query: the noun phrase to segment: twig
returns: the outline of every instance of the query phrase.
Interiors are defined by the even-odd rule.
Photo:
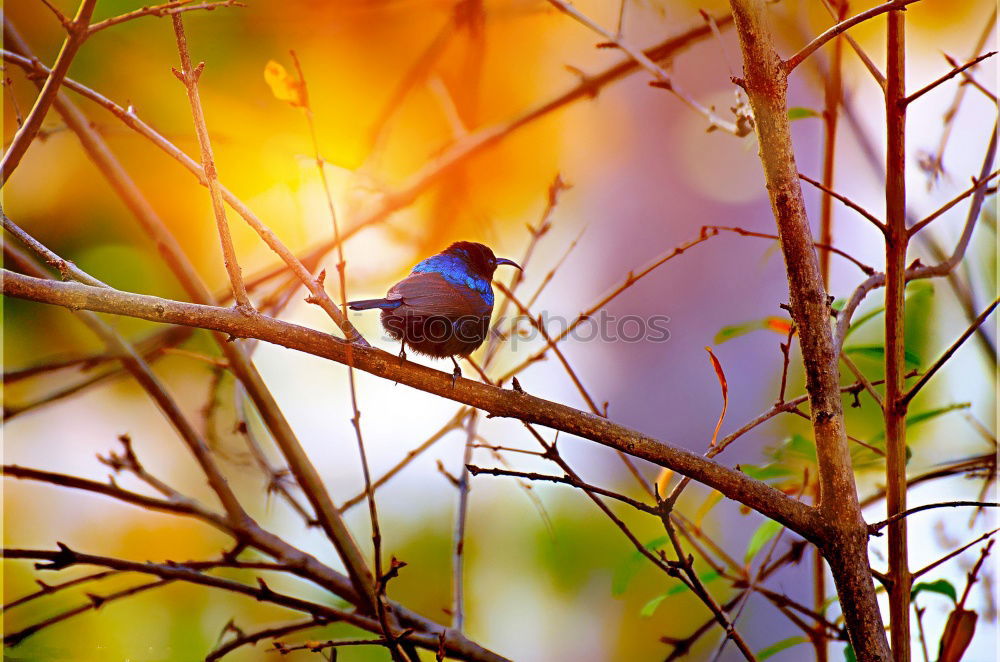
[[[920,97],[943,83],[973,67],[996,54],[996,50],[979,56],[961,66],[953,65],[953,69],[946,74],[935,80],[906,97],[902,101],[903,105],[908,105]]]
[[[985,533],[968,543],[950,552],[944,556],[918,570],[913,572],[913,578],[915,579],[929,572],[944,563],[959,555],[968,549],[1000,532],[1000,527]]]
[[[330,621],[313,619],[295,622],[280,626],[267,628],[252,632],[240,634],[230,641],[215,648],[205,658],[205,662],[216,662],[238,648],[248,645],[254,645],[263,639],[276,638],[304,630],[327,625]]]
[[[989,90],[984,86],[968,71],[962,71],[961,74],[963,78],[963,84],[971,85],[983,94],[987,98],[995,104],[1000,104],[997,95]],[[959,66],[958,62],[948,54],[944,54],[945,59],[954,67]]]
[[[452,545],[452,627],[459,631],[463,631],[465,618],[464,581],[465,539],[471,486],[469,466],[472,460],[473,446],[475,440],[478,423],[478,412],[473,410],[466,422],[466,440],[464,445],[462,465],[457,482],[458,496],[457,514],[454,527]]]
[[[42,121],[59,92],[60,87],[75,56],[88,36],[88,26],[97,0],[81,0],[78,10],[72,21],[63,23],[67,30],[67,35],[55,62],[51,68],[36,100],[24,121],[15,133],[0,162],[0,187],[2,187],[16,168],[41,127]]]
[[[927,510],[949,507],[1000,507],[1000,504],[993,502],[971,501],[953,501],[928,504],[908,509],[879,522],[868,525],[869,535],[881,535],[879,531],[894,522],[913,514]]]
[[[597,24],[571,4],[562,0],[547,0],[556,8],[603,37],[626,53],[642,67],[652,74],[655,80],[653,85],[670,91],[689,107],[709,120],[709,130],[720,129],[739,137],[746,135],[752,130],[748,127],[740,127],[719,117],[709,108],[702,105],[676,86],[669,74],[659,66],[641,50],[632,46],[619,35],[614,35]]]
[[[204,2],[193,5],[189,4],[194,0],[175,0],[160,5],[149,6],[94,23],[89,28],[89,34],[91,35],[101,30],[132,20],[146,16],[164,17],[190,11],[201,10],[211,11],[221,7],[245,7],[244,3],[238,0],[220,0],[212,2]]]
[[[565,484],[586,491],[620,501],[648,514],[657,515],[656,507],[648,505],[625,495],[590,484],[578,480],[569,476],[560,476],[495,468],[485,468],[469,464],[467,468],[472,476],[484,475],[517,477],[532,481],[541,481]]]
[[[111,570],[109,571],[102,571],[83,576],[78,578],[57,584],[49,584],[36,579],[36,584],[42,587],[38,591],[28,594],[3,605],[3,610],[6,611],[41,597],[47,596],[65,589],[85,583],[93,581],[98,581],[105,578],[119,574],[118,571]]]
[[[226,269],[228,273],[237,307],[246,314],[252,314],[253,307],[249,300],[236,254],[233,245],[220,188],[212,147],[200,99],[198,83],[205,66],[203,62],[194,67],[191,60],[181,14],[174,12],[171,16],[182,69],[172,69],[173,74],[184,85],[191,110],[201,153],[202,168],[210,195]]]
[[[943,165],[944,156],[959,109],[964,99],[966,87],[959,84],[950,105],[943,114],[943,123],[941,137],[936,151],[933,156],[933,160],[928,170],[931,178],[928,185],[931,185],[944,170]],[[997,20],[997,7],[993,5],[990,16],[982,24],[982,28],[970,53],[969,58],[974,57],[983,50],[990,36],[994,30]]]
[[[419,445],[407,452],[403,459],[372,483],[372,491],[376,490],[405,468],[411,462],[450,432],[462,426],[463,422],[470,412],[470,408],[460,408],[455,415],[438,430]],[[365,499],[368,492],[362,491],[342,504],[339,510],[345,512]]]
[[[848,198],[834,191],[828,186],[800,172],[798,175],[800,179],[804,180],[822,191],[828,195],[840,201],[850,208],[856,211],[873,224],[883,233],[886,231],[885,224],[865,209]],[[824,242],[829,243],[829,239],[823,239]]]
[[[879,86],[884,92],[886,85],[886,80],[884,75],[878,68],[867,54],[861,47],[851,34],[844,32],[843,36],[851,46],[854,51]],[[845,18],[835,11],[829,0],[822,0],[825,7],[832,17],[839,22]],[[842,5],[846,7],[846,1]]]
[[[976,330],[992,313],[1000,302],[1000,298],[996,298],[973,322],[973,323],[924,373],[916,383],[903,395],[903,402],[909,402],[930,379],[950,358],[954,353]]]
[[[971,569],[967,574],[967,581],[961,597],[957,603],[956,608],[960,610],[964,609],[965,603],[970,593],[972,586],[976,583],[980,571],[996,540],[991,539],[983,548],[978,559]]]
[[[16,646],[27,638],[47,628],[89,611],[99,609],[109,602],[120,600],[146,591],[164,586],[172,582],[172,579],[161,579],[124,589],[105,595],[87,594],[88,602],[78,606],[64,610],[20,630],[5,632],[3,640],[5,646]]]
[[[974,194],[994,179],[1000,174],[1000,170],[995,170],[983,179],[974,179],[972,186],[940,207],[934,212],[910,227],[909,232],[910,236],[914,235],[967,197]]]
[[[814,52],[830,40],[849,29],[869,19],[887,12],[905,9],[906,6],[919,0],[890,0],[836,24],[818,36],[792,56],[783,62],[783,67],[786,72],[790,72]]]

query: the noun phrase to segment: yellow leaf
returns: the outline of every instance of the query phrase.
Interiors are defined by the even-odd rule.
[[[271,59],[267,64],[264,71],[264,78],[277,100],[285,101],[296,107],[303,107],[307,106],[306,92],[304,83],[288,73],[284,66]]]
[[[660,472],[656,480],[656,485],[657,493],[662,498],[667,497],[667,489],[670,481],[674,473],[671,469],[663,468]]]

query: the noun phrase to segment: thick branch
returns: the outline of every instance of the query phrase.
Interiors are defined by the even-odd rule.
[[[889,652],[867,560],[867,533],[858,502],[840,396],[838,356],[829,323],[830,308],[810,230],[798,176],[787,113],[787,74],[798,62],[783,63],[778,55],[767,23],[765,0],[730,0],[743,55],[744,83],[753,111],[760,147],[760,154],[786,267],[792,316],[798,330],[811,408],[818,463],[821,501],[819,507],[827,531],[821,548],[830,564],[844,610],[855,651],[862,660],[889,660]],[[850,26],[830,30],[830,38]],[[797,56],[800,62],[811,50]],[[822,38],[813,49],[825,42]]]
[[[379,350],[353,345],[354,368],[443,397],[477,407],[494,416],[510,417],[542,425],[591,440],[677,471],[707,485],[781,523],[806,538],[814,541],[824,536],[809,507],[773,488],[743,474],[600,417],[523,393],[460,378],[454,386],[451,375],[397,358]],[[140,318],[158,322],[202,327],[243,338],[255,338],[343,363],[348,361],[348,343],[326,334],[263,316],[250,319],[233,310],[181,302],[76,284],[41,280],[4,270],[2,288],[5,295],[77,309],[85,309]]]

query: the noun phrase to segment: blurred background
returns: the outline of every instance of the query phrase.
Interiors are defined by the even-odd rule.
[[[291,48],[301,61],[342,228],[349,228],[456,140],[515,118],[623,60],[620,51],[593,47],[602,39],[540,0],[375,0],[251,2],[245,7],[184,14],[193,59],[207,63],[200,89],[221,180],[291,247],[299,252],[330,238],[332,231],[303,112],[276,98],[263,75],[271,59],[293,71]],[[638,270],[713,224],[774,232],[754,138],[706,131],[706,121],[638,72],[533,121],[448,172],[409,206],[355,234],[346,244],[348,298],[378,297],[422,258],[461,238],[489,244],[498,255],[521,260],[557,174],[568,183],[532,256],[523,292],[531,292],[561,263],[533,310],[569,321]],[[671,652],[659,637],[685,637],[710,616],[692,595],[679,592],[642,617],[643,606],[672,587],[672,580],[634,561],[634,548],[585,496],[561,485],[534,484],[542,512],[512,478],[473,478],[466,548],[467,632],[474,640],[515,660],[656,660]],[[782,315],[787,293],[780,253],[773,241],[723,234],[665,263],[605,307],[609,315],[669,316],[667,342],[568,339],[562,349],[589,391],[614,420],[693,451],[705,450],[721,407],[719,384],[703,348],[712,345],[729,382],[725,435],[768,408],[777,396],[783,335],[767,329],[718,335],[722,329]],[[177,299],[186,298],[152,245],[54,111],[3,192],[6,213],[51,248],[115,287]],[[4,462],[105,479],[109,470],[96,460],[128,432],[144,464],[173,485],[212,502],[203,478],[154,405],[127,377],[109,380],[42,407],[16,410],[97,371],[74,369],[6,385]],[[196,587],[169,585],[79,616],[4,651],[8,660],[191,660],[206,655],[230,620],[248,630],[293,617],[282,610]],[[52,485],[4,482],[4,544],[52,549],[58,539],[81,551],[144,560],[211,558],[227,541],[209,528]],[[437,468],[460,471],[466,433],[452,430],[378,492],[385,552],[409,563],[390,585],[390,596],[444,623],[451,600],[451,540],[457,492]],[[191,156],[198,151],[184,90],[170,72],[179,61],[169,20],[147,17],[99,32],[83,46],[68,75],[127,107]],[[261,344],[253,357],[338,504],[362,490],[344,366]],[[155,370],[194,417],[216,395],[220,405],[208,423],[224,467],[256,517],[288,540],[339,568],[331,547],[278,499],[269,497],[233,426],[239,416],[263,439],[263,430],[228,377],[214,388],[214,367],[189,355],[171,354],[157,360]],[[178,163],[87,100],[74,96],[215,290],[227,287],[208,194]],[[995,438],[995,363],[973,338],[913,405],[915,413],[949,409],[910,427],[911,473],[992,449],[974,425],[980,421]],[[965,188],[981,163],[997,108],[970,89],[954,122],[940,177],[933,183],[919,161],[937,149],[958,78],[912,105],[907,124],[909,207],[920,218]],[[456,404],[360,373],[362,424],[374,476],[382,474],[454,416]],[[867,144],[880,156],[884,140],[882,95],[853,52],[844,47],[846,106],[838,132],[836,189],[880,215],[883,208],[880,174],[865,155]],[[907,10],[908,88],[914,90],[949,70],[943,52],[965,62],[994,12],[993,2],[925,0]],[[4,371],[102,350],[96,339],[65,310],[4,299]],[[737,98],[730,76],[741,68],[735,34],[723,26],[721,39],[701,38],[668,62],[686,92],[727,118]],[[926,366],[969,324],[946,283],[914,293],[907,348]],[[643,48],[702,24],[698,9],[723,17],[728,3],[633,0],[625,12],[624,38]],[[996,525],[996,515],[936,511],[911,518],[911,565],[918,568]],[[590,442],[564,437],[561,452],[586,480],[639,497],[638,487],[613,452]],[[833,22],[819,0],[787,0],[770,6],[782,53],[792,53]],[[990,196],[964,271],[981,306],[996,296],[995,197]],[[20,0],[3,9],[44,63],[52,63],[62,42],[61,27],[40,1]],[[768,449],[809,430],[807,422],[789,415],[755,429],[719,458],[725,463],[767,464]],[[704,529],[738,559],[763,519],[724,501],[703,518]],[[770,603],[752,597],[736,624],[755,651],[799,633]],[[834,243],[880,269],[883,243],[871,225],[843,206],[834,206]],[[519,381],[532,394],[582,408],[586,405],[557,360],[529,366]],[[968,603],[981,617],[967,660],[993,659],[997,649],[993,566]],[[791,77],[790,106],[822,112],[826,48]],[[800,171],[821,178],[823,122],[806,112],[793,125]],[[2,111],[7,143],[37,92],[21,71],[7,66]],[[277,259],[237,215],[229,213],[237,252],[246,274],[273,266]],[[85,601],[82,593],[68,592],[6,613],[4,627],[13,630]],[[983,481],[952,478],[914,489],[911,503],[978,497]],[[491,443],[534,450],[534,440],[515,422],[480,420],[480,434]],[[768,586],[811,604],[809,559],[776,575]],[[29,562],[4,563],[5,603],[37,588]],[[881,422],[870,400],[847,412],[851,434],[877,442]],[[330,321],[298,292],[281,317],[332,332]],[[490,373],[499,375],[545,345],[537,337],[506,345]],[[850,32],[881,67],[884,60],[884,18]],[[833,257],[830,293],[845,298],[864,277],[855,266]],[[944,247],[952,245],[967,212],[960,204],[927,231]],[[928,596],[924,626],[934,647],[951,604]],[[619,3],[579,0],[579,9],[613,32]],[[935,571],[961,589],[975,549]],[[663,535],[655,520],[620,512],[644,542]],[[395,353],[370,313],[352,319],[379,347]],[[136,320],[107,318],[129,338],[144,338],[155,326]],[[347,515],[358,541],[370,544],[368,513],[360,506]],[[882,470],[876,462],[858,473],[863,497],[877,490]],[[857,346],[880,345],[880,317],[857,331]],[[100,0],[94,18],[115,16],[141,3]],[[693,486],[678,507],[693,516],[710,494]],[[381,649],[358,647],[341,650],[340,660],[384,659]],[[690,659],[712,659],[720,645],[716,632],[697,645]],[[517,469],[552,472],[552,466],[529,456],[508,455]],[[806,660],[813,651],[805,644],[774,655],[774,660]],[[992,59],[977,68],[977,79],[992,88],[998,72]],[[211,355],[218,350],[199,332],[183,347]],[[880,362],[861,352],[856,360],[872,379],[880,377]],[[804,392],[794,350],[788,394]],[[226,659],[272,659],[261,645]],[[805,188],[812,221],[820,217],[817,191]],[[273,584],[317,597],[316,589],[288,582]],[[476,450],[475,464],[496,466],[488,451]],[[875,292],[858,313],[878,309],[882,296]],[[722,601],[733,591],[717,581],[710,588]],[[919,242],[909,257],[930,261]],[[879,504],[866,513],[871,522],[883,517]],[[851,14],[878,3],[851,2]],[[52,0],[71,16],[74,2]],[[875,541],[872,564],[885,564]],[[315,640],[346,632],[328,627]],[[718,659],[739,659],[732,645]],[[995,322],[984,326],[995,345]],[[649,481],[658,472],[639,463]]]

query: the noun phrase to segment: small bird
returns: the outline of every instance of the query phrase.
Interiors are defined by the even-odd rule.
[[[351,310],[380,309],[383,328],[393,338],[402,342],[400,358],[405,360],[407,344],[416,352],[435,358],[451,357],[454,365],[453,385],[462,374],[455,356],[466,357],[478,348],[487,337],[494,301],[491,280],[498,265],[509,265],[522,270],[513,260],[496,257],[490,248],[480,243],[461,241],[452,244],[444,251],[418,263],[407,277],[391,287],[385,298],[348,302]]]

